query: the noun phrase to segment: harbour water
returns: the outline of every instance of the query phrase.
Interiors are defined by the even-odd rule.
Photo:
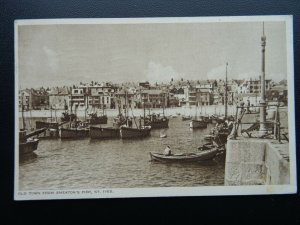
[[[162,152],[168,144],[171,148],[173,153],[195,152],[199,146],[205,143],[203,136],[209,132],[213,125],[209,125],[207,129],[201,129],[191,130],[189,127],[189,121],[182,121],[180,116],[176,118],[170,118],[169,124],[169,128],[164,130],[168,138],[159,138],[161,129],[151,131],[151,136],[143,139],[133,140],[124,140],[120,139],[108,140],[90,140],[89,138],[76,140],[46,139],[41,139],[39,143],[38,148],[33,154],[20,159],[19,174],[19,191],[34,190],[80,189],[95,188],[128,188],[159,187],[186,187],[223,185],[224,181],[224,160],[217,160],[194,164],[167,164],[151,162],[149,152]],[[109,124],[113,121],[109,116]],[[34,120],[30,122],[34,125]]]

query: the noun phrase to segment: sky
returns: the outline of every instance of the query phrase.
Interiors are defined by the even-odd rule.
[[[172,79],[198,80],[211,79],[225,79],[226,62],[228,62],[228,79],[258,78],[261,73],[261,48],[262,22],[215,22],[205,23],[170,23],[118,24],[61,24],[39,25],[18,25],[18,48],[19,88],[51,87],[78,84],[82,82],[99,81],[110,81],[114,83],[146,81],[153,83],[168,82]],[[278,81],[286,79],[287,69],[286,30],[284,22],[270,22],[265,22],[266,48],[266,78]]]

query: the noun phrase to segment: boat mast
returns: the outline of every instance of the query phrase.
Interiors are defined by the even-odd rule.
[[[144,118],[144,122],[143,120],[144,123],[144,127],[145,125],[145,112],[146,114],[145,109],[145,99],[143,102],[143,106]]]
[[[128,121],[128,107],[127,100],[128,102],[127,97],[127,92],[125,89],[125,113],[126,125],[129,126]]]
[[[23,130],[26,130],[26,126],[24,118],[24,107],[23,103],[24,99],[24,93],[22,93],[22,102],[21,100],[22,104],[21,103],[22,111],[22,116]]]
[[[163,117],[165,117],[164,111],[165,105],[165,93],[162,95],[164,96],[163,99]]]
[[[228,99],[226,98],[228,98],[227,89],[227,71],[228,61],[226,64],[226,71],[225,86],[225,121],[227,118],[227,109],[228,111],[227,107],[227,103]]]

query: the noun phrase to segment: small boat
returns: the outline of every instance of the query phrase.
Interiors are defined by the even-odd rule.
[[[109,127],[102,128],[102,127],[91,126],[89,132],[90,138],[92,139],[96,139],[113,138],[119,138],[120,136],[120,130],[119,128]]]
[[[213,158],[214,158],[219,151],[218,148],[211,148],[213,149],[204,150],[200,152],[192,153],[184,153],[167,155],[160,153],[154,153],[150,152],[150,157],[152,161],[155,161],[167,163],[186,163],[199,162],[212,159]]]
[[[179,116],[182,114],[179,113],[175,113]]]
[[[214,139],[214,135],[210,134],[206,134],[208,135],[204,135],[204,140],[209,140],[210,141]]]
[[[163,132],[160,133],[160,138],[166,138],[167,136],[167,134]]]

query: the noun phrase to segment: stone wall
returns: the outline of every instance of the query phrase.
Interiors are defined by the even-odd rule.
[[[280,144],[275,140],[269,140],[239,137],[237,140],[228,140],[226,153],[225,176],[225,185],[252,185],[275,184],[289,184],[290,181],[289,176],[288,143]]]

